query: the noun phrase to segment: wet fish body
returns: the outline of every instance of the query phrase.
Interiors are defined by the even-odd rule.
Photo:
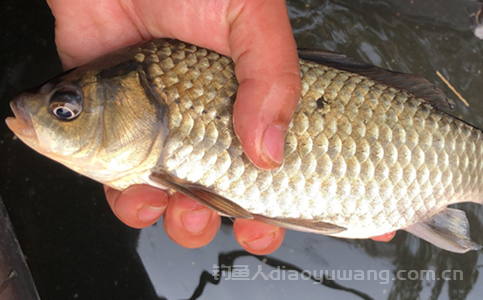
[[[237,217],[252,218],[293,229],[349,238],[368,238],[399,229],[404,229],[449,251],[464,252],[480,248],[468,237],[469,226],[464,212],[446,207],[454,202],[482,202],[483,141],[481,131],[440,110],[451,111],[452,105],[442,92],[420,77],[383,70],[368,64],[357,62],[343,55],[325,51],[303,50],[299,51],[303,89],[300,101],[287,134],[283,167],[273,171],[260,170],[253,165],[245,155],[232,127],[232,111],[238,85],[232,60],[215,52],[177,41],[162,39],[142,43],[118,51],[76,69],[46,84],[35,94],[23,94],[11,103],[17,119],[6,120],[10,127],[24,142],[39,152],[86,176],[121,190],[131,185],[145,183],[161,188],[179,191],[226,215]]]

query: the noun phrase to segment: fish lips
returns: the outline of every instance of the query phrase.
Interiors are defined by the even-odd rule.
[[[10,106],[13,112],[15,117],[7,117],[5,121],[7,125],[20,139],[28,144],[31,144],[37,142],[37,135],[34,128],[33,124],[29,115],[23,108],[24,95],[21,94],[14,100],[10,102]]]

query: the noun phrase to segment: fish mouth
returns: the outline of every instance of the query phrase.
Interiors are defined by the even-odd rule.
[[[15,117],[7,117],[5,121],[8,127],[22,140],[28,140],[33,141],[37,140],[37,136],[35,131],[31,120],[28,114],[18,105],[18,101],[21,101],[21,98],[10,102],[10,106],[13,112]]]

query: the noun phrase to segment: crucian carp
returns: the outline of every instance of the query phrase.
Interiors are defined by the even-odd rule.
[[[483,137],[481,131],[450,115],[454,104],[439,89],[421,77],[389,71],[348,58],[344,55],[322,50],[299,50],[301,76],[303,88],[298,106],[286,136],[283,166],[273,171],[259,170],[245,155],[232,126],[232,112],[238,86],[232,60],[215,52],[175,40],[159,39],[144,42],[116,51],[63,74],[32,92],[22,94],[10,103],[15,116],[6,119],[8,126],[22,141],[40,153],[88,177],[120,190],[135,184],[146,184],[183,193],[226,216],[255,219],[292,229],[346,238],[369,238],[399,229],[403,229],[444,249],[460,253],[481,248],[469,238],[469,224],[464,212],[447,206],[459,202],[483,203]]]

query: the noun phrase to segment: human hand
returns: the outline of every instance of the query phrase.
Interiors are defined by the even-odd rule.
[[[259,168],[270,169],[281,166],[285,132],[299,98],[301,87],[296,47],[288,17],[285,0],[171,0],[155,1],[89,0],[77,1],[47,0],[56,19],[56,42],[59,54],[65,68],[72,68],[118,48],[152,38],[171,37],[211,49],[233,58],[236,63],[235,73],[240,84],[234,111],[234,126],[246,154]],[[191,248],[203,246],[211,241],[220,227],[220,218],[217,213],[180,194],[169,197],[164,191],[148,186],[133,186],[122,193],[106,187],[106,196],[111,207],[120,220],[132,227],[141,228],[151,225],[164,213],[164,226],[167,233],[178,244]],[[247,251],[257,254],[267,254],[277,249],[283,240],[285,229],[251,220],[236,219],[233,226],[237,240]]]

